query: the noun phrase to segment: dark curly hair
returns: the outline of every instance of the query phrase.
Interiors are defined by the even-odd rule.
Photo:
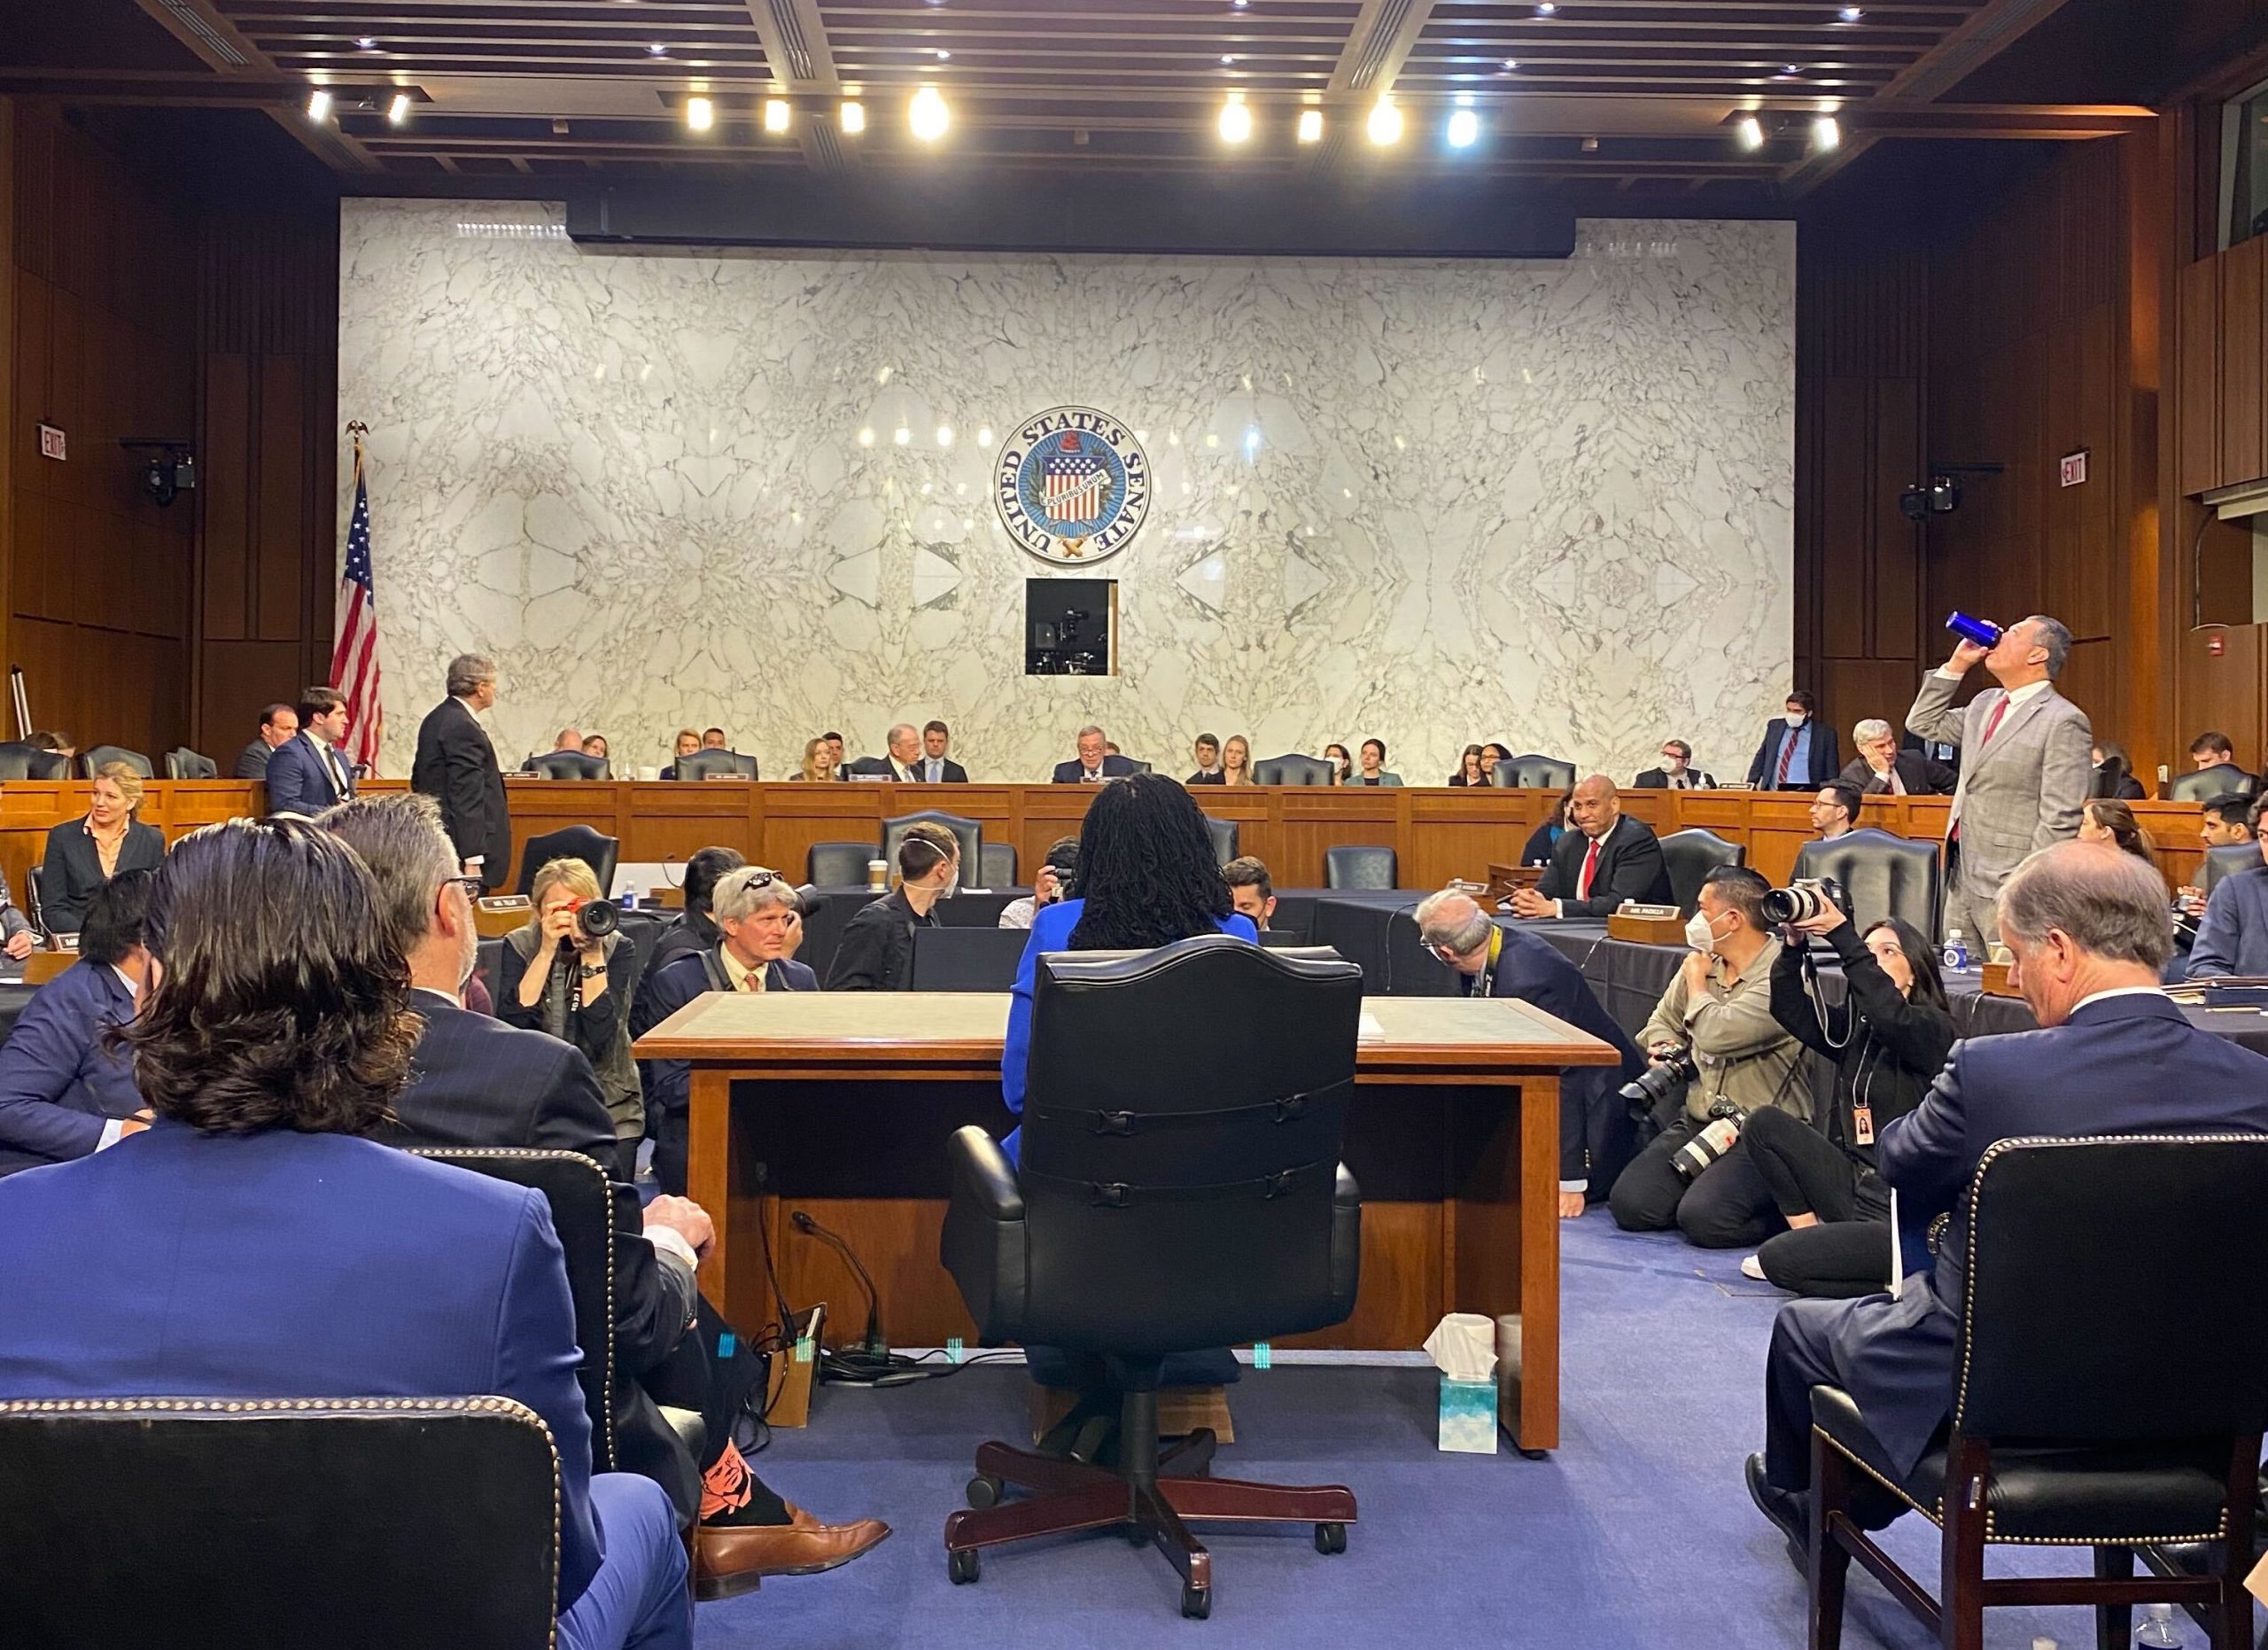
[[[233,821],[200,829],[176,844],[152,878],[144,940],[162,971],[137,1016],[117,1035],[131,1051],[136,1086],[157,1113],[215,1133],[242,1133],[281,1126],[306,1132],[361,1133],[388,1117],[392,1101],[407,1083],[421,1023],[409,1008],[408,964],[386,939],[372,876],[358,855],[335,836],[301,820]]]
[[[1213,931],[1233,907],[1201,811],[1183,785],[1162,775],[1139,774],[1103,785],[1085,814],[1078,845],[1078,891],[1084,908],[1068,939],[1069,948],[1083,950],[1146,949]]]
[[[748,862],[741,852],[727,846],[710,846],[700,849],[687,859],[683,879],[683,892],[686,910],[705,915],[710,913],[713,891],[718,882],[729,871],[743,868]]]

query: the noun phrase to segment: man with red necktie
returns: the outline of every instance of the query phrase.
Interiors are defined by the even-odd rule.
[[[1944,915],[1945,928],[1992,945],[1998,938],[1997,900],[2001,887],[2026,855],[2078,833],[2092,774],[2092,729],[2085,712],[2055,691],[2053,682],[2071,651],[2071,634],[2057,619],[2035,614],[2008,627],[1990,650],[1962,640],[1946,665],[1926,678],[1905,721],[1922,739],[1959,744],[1964,751],[1947,836],[1951,862]],[[1997,682],[1960,710],[1951,703],[1964,676],[1981,661]]]
[[[1620,813],[1617,786],[1605,775],[1593,774],[1575,785],[1570,809],[1574,829],[1563,833],[1553,849],[1550,863],[1534,890],[1518,889],[1513,895],[1513,912],[1521,918],[1603,918],[1627,901],[1674,904],[1660,844],[1650,827]]]

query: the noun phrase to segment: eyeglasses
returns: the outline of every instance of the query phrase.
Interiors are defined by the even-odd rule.
[[[440,885],[445,888],[453,885],[460,887],[463,890],[469,901],[477,902],[485,894],[485,885],[480,877],[461,876],[442,879]]]

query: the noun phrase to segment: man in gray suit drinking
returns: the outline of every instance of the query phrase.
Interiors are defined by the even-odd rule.
[[[2052,686],[2070,652],[2071,633],[2054,619],[2036,614],[2008,627],[1989,650],[1962,639],[1946,665],[1926,678],[1905,722],[1922,740],[1960,744],[1963,756],[1947,836],[1953,867],[1946,899],[1945,926],[1989,945],[1999,940],[1996,906],[2000,888],[2027,854],[2077,835],[2091,775],[2092,733],[2088,717]],[[1957,711],[1951,702],[1965,675],[1981,660],[1998,683]]]

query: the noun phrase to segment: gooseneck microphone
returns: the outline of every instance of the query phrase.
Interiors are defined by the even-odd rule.
[[[878,1292],[867,1271],[846,1241],[800,1209],[793,1213],[790,1220],[796,1229],[831,1246],[847,1261],[864,1289],[870,1305],[862,1350],[867,1356],[878,1359],[888,1359],[889,1349],[880,1321]]]

